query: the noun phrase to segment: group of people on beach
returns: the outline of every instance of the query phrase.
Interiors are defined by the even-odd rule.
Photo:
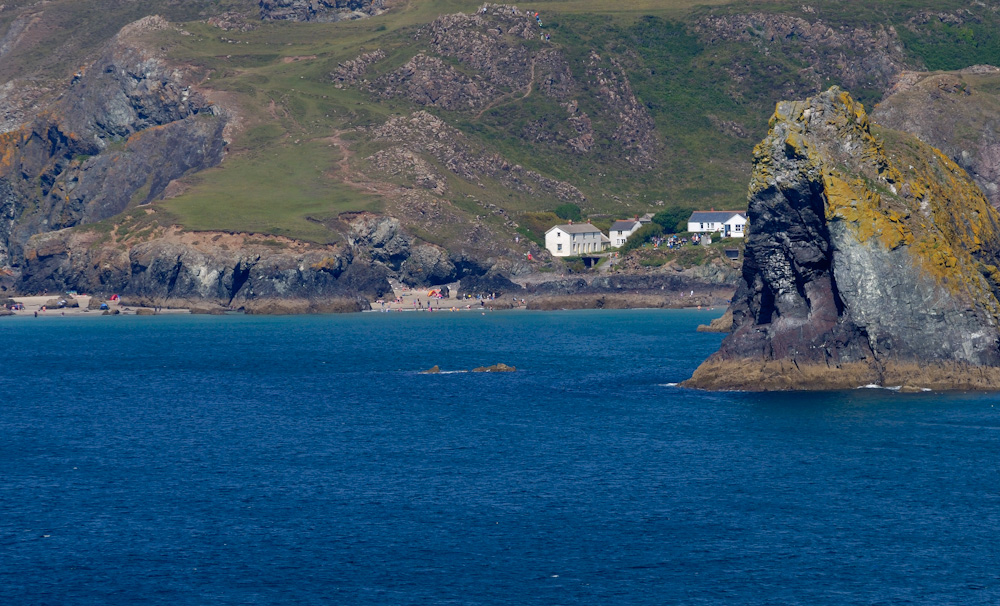
[[[388,300],[381,298],[375,301],[381,312],[402,311],[409,309],[413,311],[470,311],[477,308],[482,311],[493,311],[496,305],[490,303],[496,301],[500,295],[496,292],[488,293],[482,293],[474,295],[467,293],[457,297],[462,302],[457,305],[442,305],[441,300],[446,297],[439,296],[429,297],[426,303],[418,295],[407,303],[406,299],[408,295],[404,289],[404,293]],[[526,300],[512,295],[511,302],[511,308],[526,307]],[[438,305],[434,306],[434,299],[438,299]],[[477,306],[474,302],[478,302]]]

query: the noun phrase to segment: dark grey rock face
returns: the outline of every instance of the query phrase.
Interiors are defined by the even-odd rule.
[[[463,278],[460,283],[459,290],[459,294],[482,295],[496,294],[498,296],[502,294],[520,293],[524,290],[521,286],[513,282],[503,275],[496,273],[490,273],[482,276],[470,276]]]
[[[350,223],[351,231],[349,242],[354,246],[367,250],[373,259],[384,264],[394,270],[399,270],[402,263],[409,257],[412,238],[404,232],[398,220],[394,218],[363,214]]]
[[[33,234],[99,221],[125,210],[132,202],[145,203],[160,197],[169,182],[185,174],[218,164],[224,155],[225,114],[184,83],[184,74],[139,47],[133,37],[168,26],[159,17],[147,17],[121,30],[92,65],[78,73],[61,100],[11,137],[12,149],[4,150],[11,161],[0,169],[0,210],[15,220],[0,224],[0,248],[14,265],[19,265],[21,248]]]
[[[4,267],[9,265],[10,259],[9,247],[10,243],[10,237],[14,230],[17,216],[17,197],[8,180],[4,179],[0,179],[0,267]]]
[[[424,244],[414,247],[411,251],[410,255],[402,264],[400,270],[400,279],[405,283],[411,285],[434,285],[448,283],[456,279],[456,268],[449,258],[447,251],[434,245]]]
[[[73,289],[129,295],[153,301],[206,301],[236,308],[261,301],[286,299],[379,298],[391,292],[385,267],[355,260],[350,248],[317,246],[304,249],[277,250],[251,241],[238,248],[190,243],[170,236],[139,244],[127,250],[92,247],[71,232],[57,232],[36,237],[27,256],[20,286],[25,291],[61,291]]]

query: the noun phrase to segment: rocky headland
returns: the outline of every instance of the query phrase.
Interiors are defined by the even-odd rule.
[[[748,197],[750,226],[741,281],[733,302],[733,329],[718,351],[705,361],[684,385],[697,388],[761,390],[854,388],[870,384],[908,389],[989,390],[1000,388],[1000,216],[963,170],[941,152],[904,133],[873,127],[862,106],[836,87],[805,101],[778,103],[766,138],[756,148]]]

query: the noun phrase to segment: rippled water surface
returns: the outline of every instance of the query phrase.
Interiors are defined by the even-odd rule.
[[[905,395],[876,390],[813,394],[701,393],[668,385],[686,378],[722,337],[694,331],[716,313],[690,311],[610,311],[604,312],[387,314],[311,317],[0,318],[0,603],[5,604],[906,604],[994,604],[1000,601],[1000,412],[995,395]],[[513,374],[419,374],[433,365],[454,371],[499,362],[518,367]]]

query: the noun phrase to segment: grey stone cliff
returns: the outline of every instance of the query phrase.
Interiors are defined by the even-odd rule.
[[[1000,389],[1000,273],[1000,217],[960,168],[939,152],[897,132],[906,142],[886,151],[880,135],[874,134],[862,107],[836,88],[803,102],[779,103],[767,138],[757,147],[749,194],[749,232],[741,282],[733,302],[733,332],[686,384],[690,386],[719,389],[821,389],[852,388],[867,384],[942,389]]]

